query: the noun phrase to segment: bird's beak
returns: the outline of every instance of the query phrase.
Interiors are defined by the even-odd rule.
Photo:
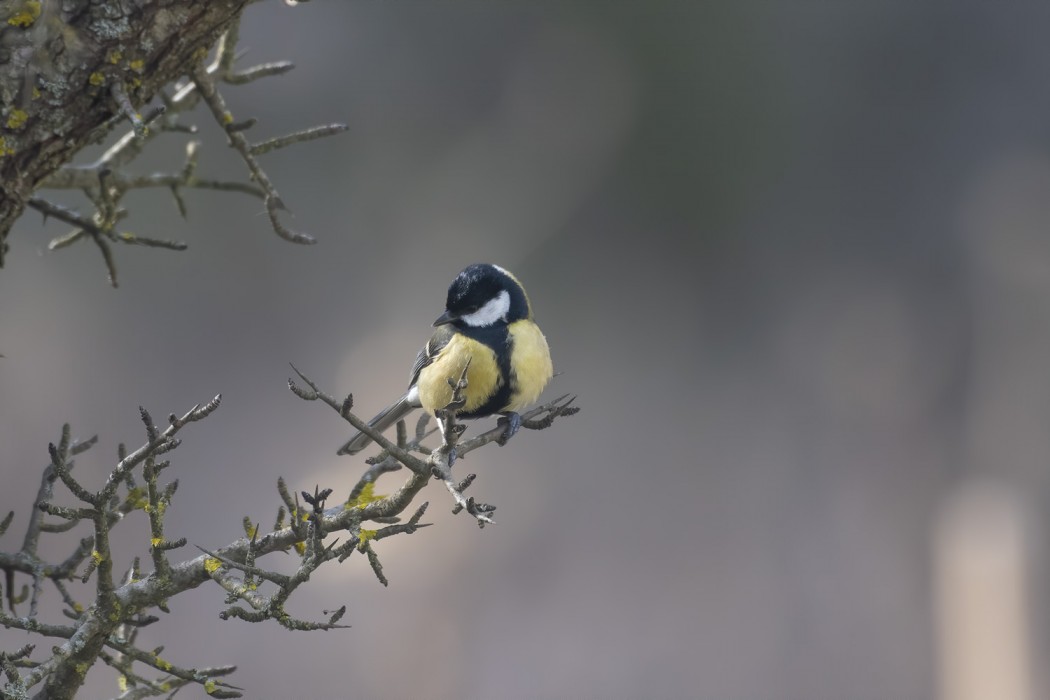
[[[435,327],[447,324],[452,322],[458,319],[459,316],[452,314],[447,310],[439,316],[433,323]]]

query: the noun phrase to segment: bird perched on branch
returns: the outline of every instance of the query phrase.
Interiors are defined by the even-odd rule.
[[[493,264],[473,264],[461,271],[448,288],[445,312],[433,323],[437,330],[416,357],[407,393],[371,420],[369,425],[380,433],[420,406],[431,414],[448,406],[453,396],[452,386],[466,370],[465,404],[455,413],[459,418],[479,418],[503,413],[506,425],[502,441],[509,439],[521,425],[519,411],[535,401],[553,375],[553,367],[546,339],[534,320],[529,300],[521,283],[507,270]],[[368,435],[359,432],[339,450],[337,454],[356,454],[373,441]]]

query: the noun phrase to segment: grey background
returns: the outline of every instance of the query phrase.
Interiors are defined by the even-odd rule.
[[[931,536],[941,506],[969,477],[988,476],[1020,496],[1039,542],[1050,478],[1050,308],[1050,11],[1034,6],[916,6],[905,3],[349,2],[251,7],[242,26],[243,64],[289,58],[299,66],[291,75],[224,91],[236,117],[257,116],[256,140],[322,122],[347,121],[349,133],[264,157],[264,163],[295,216],[288,223],[321,239],[315,248],[294,247],[274,237],[257,201],[234,195],[188,192],[188,222],[163,193],[132,194],[129,231],[189,241],[187,253],[117,248],[121,289],[109,289],[97,251],[88,244],[49,254],[46,242],[66,229],[29,214],[17,225],[0,283],[0,511],[17,510],[16,526],[0,545],[15,546],[51,442],[67,420],[79,436],[100,433],[101,445],[78,462],[79,477],[96,485],[112,467],[117,443],[140,444],[139,404],[161,419],[223,392],[223,408],[205,423],[188,428],[168,474],[181,480],[167,532],[208,548],[236,538],[242,516],[272,522],[278,475],[298,489],[351,487],[362,462],[333,455],[350,431],[330,410],[298,400],[284,386],[290,360],[335,394],[352,391],[367,416],[397,396],[454,274],[471,261],[497,261],[525,281],[560,372],[546,395],[576,392],[584,412],[552,428],[470,456],[461,467],[480,474],[472,493],[498,506],[497,525],[483,530],[449,512],[449,496],[435,483],[425,493],[435,527],[378,546],[391,586],[383,590],[362,559],[322,571],[291,607],[305,617],[347,603],[350,631],[305,634],[217,619],[224,595],[210,585],[172,600],[172,613],[144,636],[179,665],[236,664],[248,697],[527,697],[825,699],[932,698],[938,693]],[[201,110],[202,173],[241,178],[242,168]],[[179,167],[184,137],[161,138],[137,170]],[[148,531],[142,517],[117,530],[125,552],[144,554]],[[108,669],[94,670],[85,697],[116,695]],[[1045,592],[1034,587],[1033,636],[1046,631]],[[25,643],[24,635],[3,631],[0,649]]]

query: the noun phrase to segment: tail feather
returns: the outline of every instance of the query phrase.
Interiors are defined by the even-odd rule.
[[[401,419],[417,406],[410,401],[407,394],[374,417],[368,424],[376,431],[382,432]],[[340,455],[348,454],[353,455],[364,449],[373,442],[372,438],[362,432],[358,432],[336,453]]]

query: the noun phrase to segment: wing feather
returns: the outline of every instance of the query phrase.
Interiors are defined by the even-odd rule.
[[[417,355],[412,371],[409,386],[410,388],[416,384],[422,369],[432,364],[454,335],[455,331],[450,325],[444,325],[437,328],[431,337]]]

